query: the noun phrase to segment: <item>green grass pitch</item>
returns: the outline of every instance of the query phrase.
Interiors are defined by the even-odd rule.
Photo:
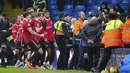
[[[89,73],[86,71],[72,70],[34,70],[21,67],[22,68],[16,68],[13,66],[9,66],[6,68],[0,68],[0,73]]]

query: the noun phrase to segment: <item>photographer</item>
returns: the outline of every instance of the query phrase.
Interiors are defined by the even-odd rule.
[[[7,48],[6,41],[7,41],[6,38],[7,37],[9,36],[8,30],[9,28],[9,24],[7,18],[6,20],[6,15],[5,14],[1,14],[0,17],[0,39],[1,37],[0,44],[0,57],[2,61],[1,63],[1,67],[6,67],[6,66],[4,58],[6,58],[6,46]]]

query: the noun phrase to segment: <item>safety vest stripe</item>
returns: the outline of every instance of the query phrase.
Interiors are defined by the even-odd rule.
[[[81,39],[76,38],[75,40],[77,41],[81,41]]]
[[[104,40],[104,42],[122,42],[122,40],[115,39],[112,39],[108,40]]]
[[[72,46],[72,44],[68,44],[65,46]]]
[[[78,28],[74,28],[73,30],[78,30]]]
[[[121,32],[130,32],[130,30],[124,30]]]
[[[130,40],[123,40],[123,42],[130,42]]]

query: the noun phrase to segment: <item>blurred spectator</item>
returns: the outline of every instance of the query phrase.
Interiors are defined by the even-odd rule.
[[[33,7],[33,1],[31,0],[23,0],[23,8],[25,12],[27,8],[32,7]]]
[[[12,4],[12,8],[16,8],[18,6],[20,8],[24,7],[23,6],[23,0],[11,0]]]
[[[0,5],[4,7],[4,0],[0,0]]]
[[[100,9],[102,13],[103,12],[106,14],[108,14],[110,10],[108,7],[108,6],[107,2],[103,2]]]
[[[123,21],[124,21],[123,17],[125,14],[124,10],[121,8],[119,4],[115,4],[113,8],[113,11],[117,13],[118,14],[118,18],[122,20]]]
[[[100,45],[101,47],[100,42],[101,42],[100,37],[102,33],[102,27],[100,24],[99,25],[96,17],[92,17],[88,23],[86,26],[85,24],[85,26],[82,32],[81,31],[82,35],[81,33],[82,37],[82,40],[84,40],[86,46],[84,47],[87,47],[88,59],[88,63],[87,70],[90,71],[92,67],[95,68],[97,67],[100,55]]]
[[[2,13],[4,5],[4,0],[0,0],[0,13]]]
[[[128,8],[128,15],[130,15],[130,5]]]
[[[130,40],[129,42],[130,38],[129,36],[130,34],[128,31],[130,31],[130,16],[129,14],[126,18],[126,22],[122,25],[121,26],[120,28],[122,32],[122,39],[125,45],[125,48],[130,48]]]
[[[65,3],[66,5],[67,0],[57,0],[57,4],[59,11],[63,11],[64,7]]]
[[[62,11],[64,9],[64,5],[67,3],[67,0],[57,0],[57,3],[59,11]],[[82,5],[83,5],[85,4],[85,0],[71,0],[71,1],[73,5],[73,7],[74,9],[77,4]]]

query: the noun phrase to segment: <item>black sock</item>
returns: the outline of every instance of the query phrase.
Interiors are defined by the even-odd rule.
[[[29,59],[33,59],[31,60],[32,66],[36,67],[34,66],[38,65],[39,57],[40,57],[40,53],[38,52],[34,53],[34,55]]]

